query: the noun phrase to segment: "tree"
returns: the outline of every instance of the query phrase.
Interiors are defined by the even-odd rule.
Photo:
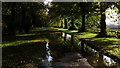
[[[35,23],[36,19],[36,16],[39,15],[39,16],[41,15],[41,18],[45,17],[43,16],[42,15],[43,14],[40,14],[39,14],[42,9],[44,9],[44,5],[41,3],[36,3],[22,2],[11,2],[7,3],[9,2],[4,2],[2,8],[3,9],[2,12],[3,16],[2,14],[3,18],[3,23],[7,25],[6,26],[7,31],[10,35],[14,35],[15,37],[15,34],[19,32],[19,33],[28,32],[30,31],[33,26],[36,26],[36,21]],[[44,12],[43,10],[42,12]]]
[[[18,4],[17,3],[13,4],[15,3],[11,3],[5,2],[7,3],[3,3],[2,10],[3,8],[2,12],[3,16],[3,21],[6,25],[7,26],[7,30],[9,34],[10,35],[14,36],[17,29],[16,27],[17,25],[15,21],[16,13],[17,15],[16,7],[14,7]],[[6,20],[7,18],[8,20]],[[5,17],[5,18],[4,19],[4,17]],[[10,19],[8,19],[8,18],[9,18]]]
[[[79,16],[75,14],[79,13],[76,11],[77,6],[76,8],[76,3],[68,2],[60,3],[62,2],[54,2],[53,4],[52,2],[52,7],[49,8],[50,12],[48,13],[51,15],[52,19],[58,18],[60,19],[58,20],[63,20],[64,18],[64,25],[65,27],[63,28],[67,28],[66,25],[67,27],[68,21],[70,21],[71,20],[72,22],[72,19],[75,19],[75,16]],[[69,7],[68,8],[68,6],[69,6]],[[55,18],[53,18],[53,17],[54,17]]]
[[[80,9],[79,13],[81,14],[82,20],[82,24],[81,29],[80,27],[78,32],[86,32],[87,31],[86,28],[86,15],[90,15],[96,11],[95,9],[99,7],[96,5],[98,3],[94,2],[80,2],[79,4],[78,2],[78,7],[80,7]]]
[[[114,3],[110,3],[106,2],[108,3],[101,2],[100,5],[100,13],[101,17],[100,28],[101,29],[99,33],[96,37],[107,37],[106,26],[106,25],[105,18],[106,20],[105,12],[107,8],[111,7],[112,4],[114,4]]]

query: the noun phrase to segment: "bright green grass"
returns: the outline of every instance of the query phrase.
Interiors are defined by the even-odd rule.
[[[35,33],[31,33],[29,34],[20,34],[15,36],[33,36],[37,34]]]
[[[80,39],[83,38],[92,38],[96,36],[98,34],[86,32],[81,32],[83,33],[75,33],[76,35],[74,36],[78,36],[76,37]]]
[[[51,29],[57,29],[58,31],[62,31],[66,33],[75,33],[79,31],[77,30],[70,30],[62,28],[54,28],[54,27]]]
[[[0,47],[6,47],[6,46],[17,46],[17,45],[24,44],[24,43],[32,43],[32,42],[43,42],[43,41],[48,41],[47,39],[44,39],[44,38],[43,39],[37,39],[38,37],[41,37],[40,33],[37,32],[37,31],[45,31],[45,30],[48,30],[47,27],[38,27],[32,30],[33,33],[28,33],[28,34],[20,34],[15,36],[15,37],[12,37],[12,38],[8,36],[8,37],[5,37],[3,38],[2,44],[0,44]],[[37,32],[37,33],[36,33]]]
[[[52,29],[56,29],[61,31],[65,31],[69,29],[57,28],[51,27]]]
[[[0,45],[0,47],[1,47],[14,46],[20,45],[26,43],[39,42],[49,41],[46,39],[36,39],[34,40],[18,40],[10,42],[7,42]]]
[[[86,32],[78,33],[78,30],[71,30],[60,28],[56,28],[52,27],[53,29],[57,29],[58,31],[62,31],[66,33],[70,33],[75,35],[79,38],[92,38],[96,36],[98,34]]]
[[[14,46],[20,45],[26,43],[38,42],[49,41],[45,38],[42,38],[42,35],[39,33],[29,33],[27,34],[21,34],[14,36],[16,37],[11,37],[7,36],[9,37],[4,37],[2,43],[1,45],[0,43],[0,47]],[[39,38],[40,36],[41,38],[42,39]]]
[[[94,38],[90,39],[87,39],[86,42],[91,45],[88,45],[96,48],[99,48],[100,50],[104,50],[104,52],[108,52],[118,57],[119,59],[120,57],[120,39],[116,38]]]
[[[90,46],[97,48],[99,48],[99,49],[104,51],[106,54],[108,52],[118,57],[119,59],[120,57],[120,39],[116,38],[93,38],[98,34],[86,32],[78,33],[77,34],[78,30],[71,30],[60,28],[52,28],[55,29],[62,31],[66,33],[70,33],[74,35],[79,39],[86,39],[87,43],[92,44]]]
[[[38,27],[32,30],[33,31],[43,31],[47,30],[47,27]]]

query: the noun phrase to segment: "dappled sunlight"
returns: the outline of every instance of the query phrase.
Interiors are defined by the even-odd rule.
[[[119,28],[120,16],[120,3],[118,2],[62,2],[54,2],[54,0],[45,0],[42,2],[23,2],[25,3],[11,2],[12,3],[4,2],[2,4],[2,13],[3,17],[2,26],[2,44],[0,44],[0,48],[2,48],[2,56],[3,54],[2,63],[2,67],[5,68],[39,68],[43,67],[48,68],[52,68],[62,66],[66,68],[70,66],[73,67],[82,67],[101,68],[99,67],[108,68],[119,68],[120,66],[120,32]]]
[[[92,43],[90,46],[94,47],[95,46],[95,49],[100,49],[100,51],[104,51],[104,53],[107,53],[108,52],[115,56],[118,56],[116,57],[120,58],[120,41],[119,43],[120,39],[114,38],[95,38],[85,41],[88,43]],[[95,45],[93,45],[94,43]]]
[[[67,33],[75,33],[79,31],[77,30],[71,30],[60,28],[54,28],[53,26],[53,29],[57,29],[59,31],[63,31]]]
[[[92,38],[96,36],[98,34],[90,33],[86,32],[88,33],[83,32],[85,33],[80,33],[74,36],[77,36],[79,38]]]
[[[43,31],[48,30],[47,27],[39,27],[35,28],[31,31],[34,32],[39,31]]]
[[[20,34],[15,36],[28,36],[37,35],[34,33],[30,34]]]
[[[67,30],[69,29],[60,28],[56,28],[52,27],[55,29],[60,30],[64,30],[62,31]]]
[[[120,57],[120,47],[116,48],[111,49],[113,50],[105,50],[108,52],[118,57],[119,59]]]
[[[79,31],[77,30],[67,30],[64,32],[69,33],[77,33]]]
[[[4,43],[1,45],[0,46],[1,47],[11,46],[15,46],[20,45],[26,43],[39,42],[47,42],[49,40],[45,39],[38,39],[34,40],[26,40],[16,41],[12,42]]]

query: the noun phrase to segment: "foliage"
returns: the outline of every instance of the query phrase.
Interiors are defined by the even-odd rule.
[[[99,24],[100,20],[99,14],[98,16],[96,13],[91,13],[91,15],[87,15],[88,17],[86,21],[86,27],[88,31],[93,31],[91,32],[98,30],[98,28],[96,27],[100,26],[100,22]]]
[[[42,23],[39,23],[35,20],[40,20],[41,22],[45,19],[46,19],[45,15],[42,14],[45,14],[44,7],[43,3],[35,3],[23,2],[17,3],[19,2],[10,2],[12,3],[8,2],[4,2],[2,7],[3,25],[4,23],[3,27],[3,31],[5,31],[10,34],[11,33],[12,33],[11,35],[15,34],[19,32],[19,33],[31,31],[30,30],[34,27],[38,26]],[[41,20],[36,17],[40,17],[44,19],[41,19]],[[39,14],[41,10],[43,11],[41,12],[43,13]],[[47,22],[42,22],[45,23]],[[43,23],[42,25],[44,25]]]

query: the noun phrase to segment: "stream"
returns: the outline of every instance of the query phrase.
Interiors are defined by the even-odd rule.
[[[77,66],[78,64],[78,68],[81,66],[81,68],[83,67],[83,66],[87,68],[87,67],[94,68],[120,68],[120,64],[116,62],[110,58],[104,55],[98,53],[98,52],[91,48],[86,45],[85,47],[85,51],[84,52],[80,49],[81,47],[80,42],[77,43],[78,49],[73,48],[72,50],[69,49],[70,45],[64,45],[67,43],[63,44],[63,43],[71,38],[72,36],[68,34],[66,34],[66,38],[62,38],[65,37],[65,32],[64,34],[63,32],[61,37],[61,32],[55,32],[47,33],[49,32],[44,32],[42,33],[41,34],[40,39],[49,39],[49,41],[45,42],[41,42],[27,43],[16,46],[9,46],[2,49],[3,51],[2,68],[56,68],[57,65],[58,67],[62,66],[62,68],[70,66]],[[70,41],[67,42],[71,44]]]

